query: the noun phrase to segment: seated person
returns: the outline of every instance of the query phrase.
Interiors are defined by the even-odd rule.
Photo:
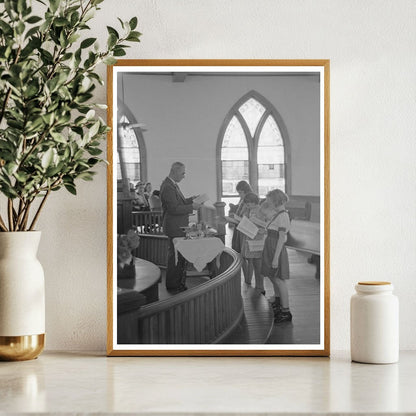
[[[162,209],[162,207],[160,197],[160,191],[158,190],[154,190],[150,196],[149,199],[149,205],[151,210],[154,211],[161,211]]]
[[[149,211],[150,207],[146,197],[144,193],[145,187],[145,186],[142,182],[138,182],[135,187],[135,193],[133,201],[132,200],[133,211]]]
[[[146,182],[144,189],[144,194],[147,200],[148,202],[152,193],[152,186],[150,182]]]

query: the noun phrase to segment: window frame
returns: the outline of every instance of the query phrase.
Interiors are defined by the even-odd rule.
[[[289,136],[287,129],[282,117],[273,104],[262,95],[255,90],[251,90],[240,98],[231,108],[225,117],[218,134],[216,150],[216,165],[217,187],[217,200],[219,201],[223,198],[235,197],[235,195],[223,195],[222,182],[222,163],[221,154],[224,137],[228,125],[233,117],[235,116],[240,123],[244,132],[248,150],[249,178],[249,182],[254,192],[258,195],[258,170],[257,157],[260,134],[268,117],[273,117],[280,131],[283,142],[284,150],[285,192],[291,194],[292,183],[291,182],[291,152]],[[243,104],[251,98],[255,99],[266,109],[260,118],[253,136],[252,136],[249,128],[239,109]],[[251,138],[254,140],[247,140]]]
[[[139,127],[135,127],[131,129],[134,131],[138,146],[140,158],[139,162],[140,164],[140,181],[145,181],[147,177],[147,159],[146,148],[144,139],[142,131]],[[133,114],[127,106],[120,100],[118,100],[117,104],[119,112],[117,123],[118,123],[122,116],[125,115],[131,124],[136,124],[137,122]],[[127,175],[126,170],[125,163],[122,156],[122,152],[120,152],[119,141],[117,143],[117,152],[119,156],[121,172],[123,180],[127,179]],[[117,131],[117,140],[119,137],[119,131]]]

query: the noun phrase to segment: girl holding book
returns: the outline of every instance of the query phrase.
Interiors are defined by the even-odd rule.
[[[275,323],[289,322],[293,319],[289,307],[289,296],[286,281],[289,277],[289,264],[287,251],[285,245],[290,227],[290,220],[288,212],[284,207],[288,201],[288,197],[282,190],[276,189],[269,192],[266,196],[266,201],[275,208],[275,214],[265,229],[267,233],[262,257],[261,272],[263,276],[267,276],[271,280],[275,292],[275,296],[272,302]]]
[[[248,209],[244,201],[244,196],[252,191],[251,187],[248,182],[242,180],[237,183],[236,188],[240,199],[237,205],[233,204],[230,204],[230,209],[229,216],[233,219],[235,215],[240,218],[245,215]],[[243,235],[234,227],[232,238],[231,246],[236,252],[241,254],[242,244],[241,240]],[[244,276],[246,277],[248,273],[246,269],[247,264],[244,260],[242,266]]]
[[[245,274],[244,275],[245,283],[249,285],[251,284],[252,276],[254,270],[255,282],[255,290],[264,295],[265,294],[263,280],[260,272],[261,272],[262,253],[264,240],[264,233],[259,230],[256,236],[252,239],[241,232],[241,246],[242,248],[241,253],[243,261],[246,263],[244,270]],[[250,192],[244,196],[244,203],[247,208],[245,215],[255,224],[256,219],[261,221],[260,212],[259,197],[254,193]]]

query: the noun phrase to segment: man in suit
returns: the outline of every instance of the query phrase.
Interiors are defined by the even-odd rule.
[[[178,252],[178,259],[175,263],[175,252],[173,243],[173,239],[177,237],[183,237],[185,234],[180,227],[187,227],[189,222],[188,216],[192,214],[193,210],[197,210],[201,205],[192,201],[197,197],[195,196],[186,199],[177,185],[185,176],[185,165],[180,162],[175,162],[172,166],[169,175],[162,183],[160,189],[160,196],[163,213],[163,221],[162,219],[164,233],[168,236],[169,240],[168,247],[168,257],[166,275],[166,286],[168,291],[173,294],[181,292],[187,289],[185,285],[185,268],[186,262],[182,255]]]

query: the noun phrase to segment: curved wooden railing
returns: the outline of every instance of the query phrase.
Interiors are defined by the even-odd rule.
[[[202,284],[162,301],[155,302],[140,308],[137,313],[137,337],[130,342],[141,344],[203,344],[218,343],[228,335],[239,322],[243,315],[243,307],[241,295],[241,280],[240,276],[241,260],[236,251],[226,248],[220,259],[220,268],[217,276]]]

